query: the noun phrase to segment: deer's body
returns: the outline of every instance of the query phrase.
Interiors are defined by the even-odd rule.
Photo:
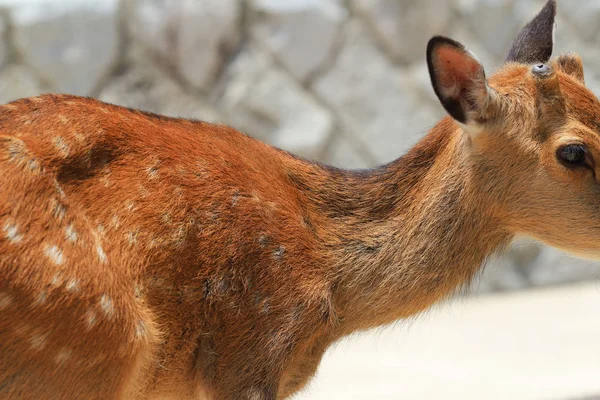
[[[566,57],[552,63],[552,74],[544,74],[524,64],[511,63],[486,83],[478,63],[456,42],[436,38],[427,50],[434,89],[451,115],[436,126],[416,147],[399,160],[373,170],[346,171],[304,161],[224,126],[157,116],[74,96],[50,95],[16,101],[0,108],[0,365],[0,399],[283,399],[303,387],[314,373],[327,346],[345,335],[416,314],[472,278],[487,257],[507,244],[516,233],[525,233],[574,252],[596,254],[599,228],[580,225],[566,230],[556,224],[565,218],[559,212],[548,214],[542,206],[587,215],[598,215],[593,157],[597,141],[595,114],[600,104],[583,86],[579,59]],[[586,170],[551,164],[558,141],[574,140],[573,135],[588,146]],[[550,199],[555,191],[570,192],[575,183],[582,193]],[[557,151],[572,161],[577,150]],[[518,46],[511,54],[516,58],[524,51]]]
[[[1,137],[2,188],[8,195],[3,205],[2,276],[10,278],[10,287],[3,286],[2,338],[10,338],[22,352],[6,346],[2,359],[29,360],[6,388],[38,378],[27,373],[41,354],[60,376],[65,373],[88,384],[90,374],[115,383],[98,388],[140,391],[140,397],[173,395],[194,398],[205,388],[223,398],[267,388],[282,396],[298,389],[312,376],[326,347],[340,336],[416,313],[471,277],[488,253],[508,237],[497,231],[479,250],[471,245],[479,230],[461,224],[481,218],[479,209],[465,206],[459,196],[467,189],[459,170],[441,170],[462,137],[451,134],[456,128],[448,119],[407,157],[372,171],[352,172],[333,169],[297,159],[227,127],[149,115],[83,98],[50,95],[11,103],[2,109],[0,131],[13,133]],[[35,326],[47,326],[52,321],[61,321],[62,329],[51,334]],[[19,321],[24,308],[31,312],[30,322]],[[445,234],[444,244],[431,238]]]

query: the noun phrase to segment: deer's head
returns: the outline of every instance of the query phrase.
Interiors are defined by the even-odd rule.
[[[518,35],[503,67],[488,79],[481,64],[463,45],[448,38],[435,37],[428,43],[427,59],[433,87],[443,106],[462,128],[465,157],[469,177],[509,232],[528,235],[554,246],[584,257],[600,259],[600,101],[585,87],[582,61],[577,55],[564,55],[551,60],[556,9],[556,0],[550,0],[543,9]]]

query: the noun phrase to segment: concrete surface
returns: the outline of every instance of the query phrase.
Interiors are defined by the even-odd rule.
[[[361,334],[340,343],[326,354],[317,376],[307,390],[296,396],[295,400],[378,399],[591,399],[600,394],[600,282],[587,284],[506,294],[498,294],[452,300],[411,321],[398,323],[394,326]]]

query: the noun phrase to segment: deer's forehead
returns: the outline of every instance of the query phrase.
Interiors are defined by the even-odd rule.
[[[595,131],[600,131],[600,102],[592,92],[588,89],[567,76],[563,76],[560,83],[562,96],[564,96],[568,111],[572,119],[576,120],[587,127]]]
[[[522,64],[507,63],[490,77],[489,82],[492,87],[502,94],[509,94],[521,91],[525,89],[533,89],[533,85],[528,84],[529,79],[527,79],[530,75],[530,67]]]

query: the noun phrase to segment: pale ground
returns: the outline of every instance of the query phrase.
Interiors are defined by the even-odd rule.
[[[569,400],[589,398],[600,394],[600,282],[580,285],[507,294],[498,294],[453,300],[408,323],[399,323],[393,327],[361,334],[337,345],[325,356],[317,376],[307,390],[297,396],[295,400],[372,399],[503,399],[544,399]]]

